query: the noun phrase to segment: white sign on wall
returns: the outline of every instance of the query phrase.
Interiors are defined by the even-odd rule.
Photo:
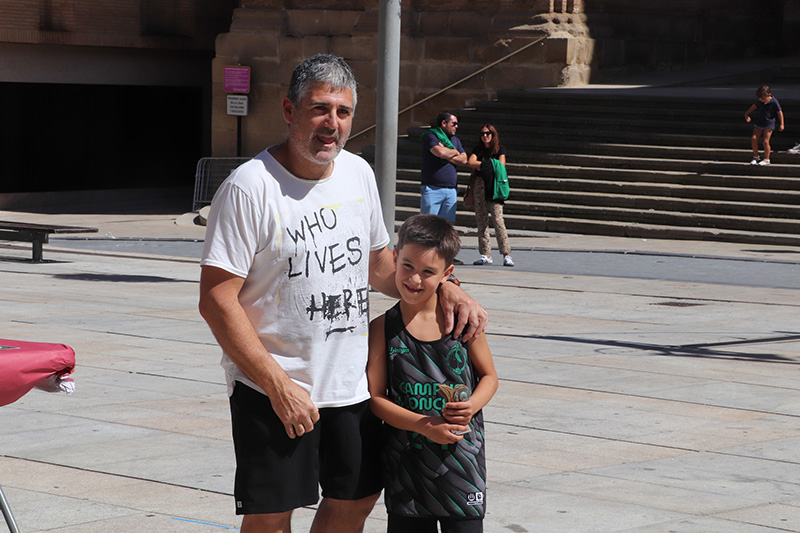
[[[248,116],[248,95],[227,95],[227,115],[234,116]]]

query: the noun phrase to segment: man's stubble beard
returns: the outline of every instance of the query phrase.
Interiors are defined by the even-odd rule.
[[[306,139],[298,139],[299,133],[290,134],[292,138],[292,143],[296,148],[299,155],[308,161],[317,164],[327,164],[332,162],[339,154],[343,149],[349,137],[351,130],[348,130],[343,136],[336,140],[335,150],[331,151],[312,151],[312,144],[316,142],[316,138],[321,132],[315,132],[314,135]],[[326,135],[323,131],[322,135]]]

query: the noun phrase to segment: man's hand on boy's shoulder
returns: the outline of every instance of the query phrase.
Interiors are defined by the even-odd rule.
[[[454,331],[453,335],[457,336],[463,331],[462,341],[467,341],[484,333],[488,323],[488,312],[464,291],[453,283],[445,282],[440,286],[439,293],[440,304],[445,314],[445,323],[446,331]]]

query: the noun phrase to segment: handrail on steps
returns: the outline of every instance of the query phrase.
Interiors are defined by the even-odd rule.
[[[505,61],[535,45],[544,40],[549,36],[545,35],[533,41],[489,64],[451,84],[414,103],[399,111],[397,116],[399,116],[413,109],[460,84],[482,73],[500,63]],[[349,137],[348,142],[375,129],[377,125],[374,124]]]

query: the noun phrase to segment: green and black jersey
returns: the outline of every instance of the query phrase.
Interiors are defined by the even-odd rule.
[[[482,411],[475,415],[470,423],[470,431],[457,443],[450,445],[438,444],[417,433],[396,429],[386,424],[383,450],[384,466],[385,500],[389,512],[407,516],[447,518],[483,518],[485,514],[485,485],[486,477],[483,415]],[[395,403],[414,412],[440,417],[446,400],[439,393],[438,384],[454,386],[460,384],[467,385],[472,391],[477,383],[466,345],[448,335],[435,342],[422,342],[413,337],[406,331],[398,303],[386,313],[385,327],[388,361],[388,395]]]

